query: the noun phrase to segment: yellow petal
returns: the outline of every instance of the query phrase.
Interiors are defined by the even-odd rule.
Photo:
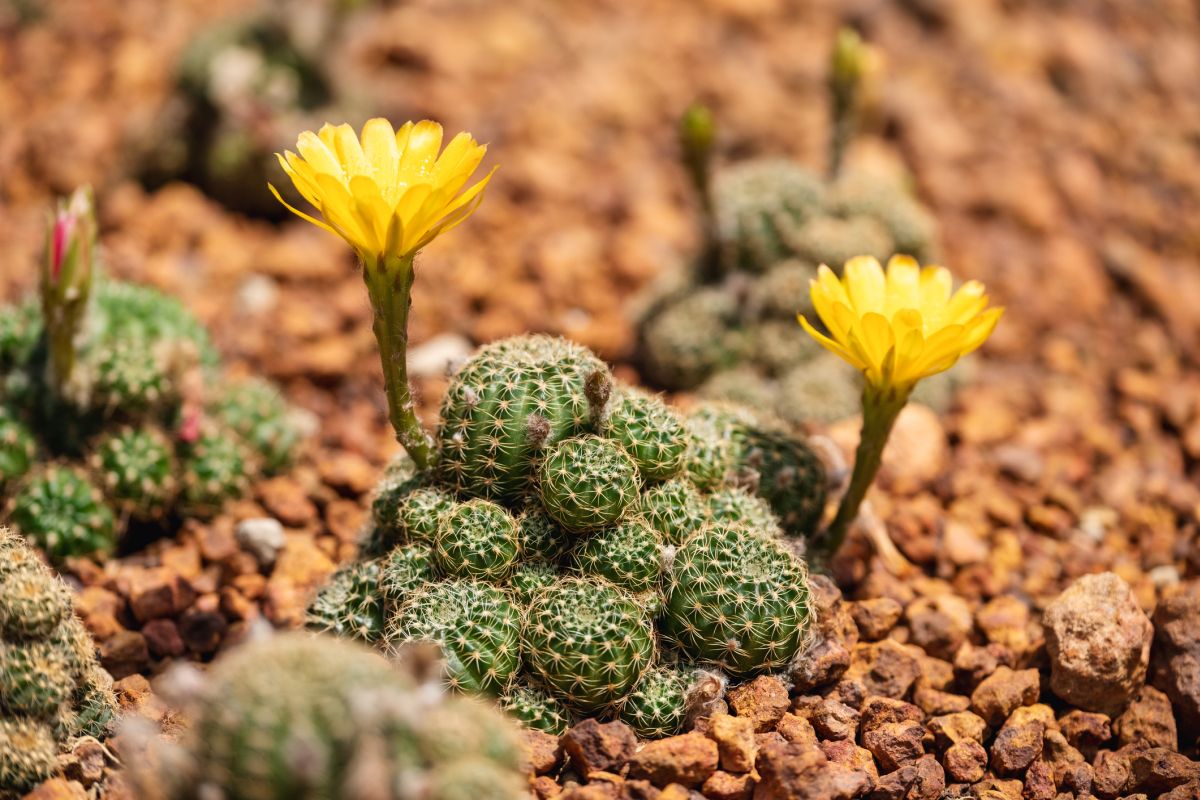
[[[852,259],[846,263],[844,270],[844,284],[855,313],[861,316],[870,312],[883,313],[886,309],[886,280],[881,266],[875,258],[867,256],[861,256]]]
[[[935,266],[930,266],[922,269],[920,277],[920,303],[919,307],[924,317],[930,322],[940,319],[951,295],[953,287],[953,278],[949,271],[944,268]]]
[[[860,370],[866,369],[866,364],[857,355],[833,340],[816,330],[803,315],[798,315],[798,321],[806,332],[825,348]]]
[[[343,170],[333,150],[328,147],[324,141],[311,131],[304,131],[297,139],[297,149],[301,156],[313,169],[317,174],[326,174],[342,180],[344,176]]]
[[[888,261],[886,276],[886,315],[891,317],[901,309],[920,310],[920,268],[916,261],[909,256],[895,255]]]
[[[268,183],[268,187],[276,198],[282,204],[292,213],[305,220],[336,235],[341,235],[329,225],[323,221],[315,218],[304,212],[297,209],[284,200],[278,190],[272,184]]]
[[[372,118],[365,123],[362,130],[362,145],[365,156],[371,165],[376,182],[383,188],[394,184],[398,165],[399,152],[394,131],[390,122],[383,118]]]
[[[442,126],[434,121],[423,120],[413,127],[407,142],[400,155],[399,175],[401,180],[411,183],[420,178],[426,178],[431,172],[441,146],[443,131]]]
[[[371,166],[364,152],[354,129],[348,124],[342,124],[333,128],[334,149],[348,179],[352,177],[371,174]]]

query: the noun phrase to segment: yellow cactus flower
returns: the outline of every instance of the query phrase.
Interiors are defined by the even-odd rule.
[[[799,317],[802,327],[821,344],[863,372],[869,384],[879,388],[892,387],[906,393],[919,380],[950,368],[960,357],[979,348],[990,335],[1003,312],[1003,308],[987,308],[989,298],[980,282],[969,281],[952,294],[953,279],[947,269],[935,266],[920,267],[914,259],[896,255],[888,261],[886,275],[876,258],[860,257],[847,261],[841,281],[824,264],[810,287],[814,308],[831,335],[820,333],[804,316]]]
[[[296,153],[277,154],[279,162],[303,197],[320,212],[320,220],[286,203],[273,185],[269,187],[279,201],[298,216],[344,238],[365,261],[410,257],[444,232],[458,225],[474,212],[492,173],[463,191],[464,187],[486,153],[486,145],[480,145],[467,133],[458,133],[442,151],[443,127],[434,121],[406,122],[397,132],[385,118],[367,120],[360,139],[349,124],[323,126],[319,132],[305,131],[298,137]]]

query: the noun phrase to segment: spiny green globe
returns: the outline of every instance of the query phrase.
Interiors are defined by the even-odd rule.
[[[378,558],[348,565],[339,570],[319,592],[309,605],[306,615],[306,626],[311,630],[372,642],[376,641],[382,636],[385,623],[385,602],[381,584],[383,568]]]
[[[823,215],[809,219],[789,236],[789,246],[794,254],[812,263],[830,265],[842,265],[852,258],[861,255],[868,255],[884,261],[895,252],[895,244],[886,227],[876,219],[864,216],[845,218]]]
[[[434,579],[433,559],[430,547],[423,544],[411,544],[395,547],[382,561],[382,570],[379,587],[388,610],[394,612],[418,589]]]
[[[290,418],[287,404],[276,387],[263,380],[251,378],[235,382],[225,387],[214,404],[214,414],[219,421],[237,433],[261,457],[264,469],[269,472],[275,472],[287,466],[300,439],[300,432]]]
[[[734,365],[741,357],[744,347],[743,337],[738,324],[739,310],[737,300],[732,294],[719,287],[702,287],[664,305],[659,312],[645,320],[639,333],[639,358],[643,372],[657,385],[676,390],[685,390],[697,387],[716,371]]]
[[[57,765],[58,747],[50,723],[41,720],[18,716],[8,717],[0,717],[0,792],[6,792],[12,797],[19,797],[52,775]]]
[[[732,434],[732,427],[715,405],[707,404],[699,407],[688,417],[687,424],[690,436],[685,465],[688,477],[701,491],[711,492],[729,484],[735,479],[739,464],[739,446]]]
[[[519,555],[519,546],[516,521],[508,511],[498,504],[483,499],[475,499],[457,505],[443,515],[432,549],[434,564],[446,576],[487,580],[503,580],[511,571]]]
[[[37,450],[37,444],[33,432],[12,410],[0,405],[0,488],[10,482],[18,480],[26,474],[32,466]]]
[[[597,531],[583,539],[572,551],[572,560],[576,569],[582,574],[604,579],[633,594],[639,594],[657,588],[662,572],[662,541],[658,533],[641,518],[631,517],[614,526]]]
[[[845,174],[829,189],[827,206],[832,212],[845,217],[865,216],[875,219],[886,228],[894,241],[894,252],[913,256],[923,263],[928,262],[934,243],[936,224],[931,214],[896,180],[889,180],[867,171],[858,171]]]
[[[802,167],[783,159],[765,159],[745,162],[720,171],[713,186],[717,233],[722,259],[727,270],[763,271],[793,253],[790,241],[803,222],[820,212],[824,188],[818,177]]]
[[[501,696],[501,707],[526,727],[556,736],[566,733],[573,722],[573,716],[568,708],[547,691],[528,683],[519,681],[508,688]]]
[[[0,557],[10,559],[15,566],[24,563],[1,577],[4,591],[0,593],[0,637],[10,640],[23,640],[50,636],[61,625],[71,612],[71,602],[69,593],[61,582],[38,564],[30,563],[37,559],[22,558],[16,553],[0,552]]]
[[[691,536],[677,552],[667,576],[666,603],[661,619],[663,632],[687,657],[715,664],[740,677],[782,668],[798,655],[807,640],[811,622],[807,567],[776,542],[728,524],[714,524]]]
[[[575,538],[547,514],[543,506],[536,499],[526,505],[517,520],[521,559],[541,559],[547,561],[555,561],[565,553]]]
[[[448,685],[457,690],[475,694],[497,694],[512,681],[520,666],[520,639],[521,619],[517,609],[504,591],[492,585],[474,581],[453,580],[439,583],[432,583],[416,591],[391,619],[387,639],[391,647],[398,648],[410,642],[433,641],[441,646],[446,663],[446,678]]]
[[[243,492],[248,485],[247,474],[251,472],[252,455],[243,443],[219,430],[206,430],[201,433],[198,439],[185,447],[182,462],[182,497],[187,508],[199,512],[210,512],[219,508],[224,501]]]
[[[614,394],[601,427],[604,435],[617,441],[634,460],[643,479],[658,481],[670,479],[679,473],[683,466],[687,442],[686,432],[681,418],[659,398],[631,387],[623,387]]]
[[[815,316],[810,295],[810,281],[816,279],[818,272],[816,266],[809,262],[796,259],[790,259],[778,263],[756,280],[750,290],[750,302],[752,310],[766,317],[775,318],[795,324],[797,314],[804,314],[810,318]]]
[[[151,742],[160,755],[147,760],[148,768],[132,770],[138,787],[166,800],[200,800],[217,796],[231,800],[326,800],[353,797],[423,797],[457,800],[457,795],[439,796],[439,786],[455,786],[460,771],[475,769],[480,760],[493,764],[491,789],[486,796],[502,800],[518,800],[523,790],[515,732],[495,710],[416,685],[382,658],[362,647],[336,639],[285,634],[246,644],[220,657],[195,691],[187,707],[193,725],[181,743]]]
[[[861,395],[861,378],[854,368],[832,353],[823,353],[806,363],[791,369],[780,379],[781,396],[788,399],[778,409],[784,419],[796,425],[815,424],[825,425],[858,413]]]
[[[656,739],[674,735],[681,732],[687,720],[690,676],[686,671],[673,667],[659,667],[647,671],[637,686],[621,704],[619,718],[643,738]]]
[[[520,562],[513,571],[509,578],[508,585],[518,602],[524,606],[528,605],[541,590],[556,583],[562,576],[561,571],[554,565],[541,559]]]
[[[663,536],[666,542],[678,546],[692,533],[704,525],[708,518],[708,512],[705,501],[691,481],[686,479],[673,479],[644,490],[630,513],[640,517]]]
[[[592,530],[613,524],[621,519],[631,504],[636,501],[641,486],[636,463],[617,442],[591,435],[561,441],[547,452],[539,470],[539,491],[542,502],[550,516],[569,530],[579,532]]]
[[[587,715],[608,710],[632,689],[652,662],[655,652],[654,632],[647,614],[631,596],[611,585],[582,578],[567,578],[537,594],[529,608],[522,638],[523,649],[528,666],[552,692],[574,709]]]
[[[10,501],[9,514],[11,523],[33,540],[52,560],[59,561],[68,557],[110,552],[115,544],[115,520],[99,489],[92,483],[87,473],[80,468],[55,464],[31,475]]]
[[[102,437],[96,444],[90,460],[94,470],[100,477],[106,494],[122,508],[139,517],[153,517],[162,515],[173,500],[178,488],[175,470],[173,445],[157,427],[127,427]]]
[[[612,381],[607,365],[582,346],[554,337],[535,335],[509,338],[483,347],[452,379],[443,401],[439,431],[440,469],[444,480],[457,492],[492,499],[515,500],[529,485],[539,451],[563,438],[593,428],[608,397]]]
[[[0,644],[0,697],[6,710],[11,713],[46,719],[52,719],[63,705],[73,697],[78,687],[79,677],[66,652],[48,641],[5,641]]]
[[[412,543],[433,544],[443,516],[455,507],[455,499],[450,493],[435,487],[421,487],[413,490],[399,500],[396,506],[395,520],[404,539]]]
[[[731,524],[767,536],[782,536],[783,532],[770,504],[761,498],[742,489],[731,487],[714,492],[706,499],[710,517],[714,522]]]

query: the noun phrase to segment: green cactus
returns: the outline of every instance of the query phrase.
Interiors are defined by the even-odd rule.
[[[786,160],[764,159],[741,163],[718,173],[714,187],[716,226],[722,261],[727,271],[743,270],[761,272],[792,254],[791,239],[795,230],[811,217],[820,213],[824,188],[819,178],[804,168]]]
[[[410,457],[402,453],[385,466],[383,475],[373,491],[370,500],[371,517],[364,539],[359,546],[359,552],[365,556],[374,557],[387,554],[393,547],[407,540],[407,533],[400,528],[399,517],[399,507],[410,494],[427,486],[426,476],[417,474],[416,468]]]
[[[484,347],[453,376],[443,401],[439,434],[441,472],[445,481],[461,493],[493,499],[512,500],[529,487],[535,464],[534,456],[557,441],[593,428],[608,397],[612,380],[607,366],[585,348],[553,337],[537,335],[510,338]]]
[[[794,316],[787,320],[775,319],[761,320],[748,335],[749,344],[747,359],[759,367],[761,372],[771,376],[781,375],[796,365],[804,364],[827,352],[810,336],[802,332]]]
[[[667,576],[665,609],[661,618],[663,634],[688,657],[717,664],[733,675],[744,676],[784,667],[802,651],[812,625],[806,565],[773,540],[753,535],[736,526],[715,524],[690,537],[677,552]]]
[[[580,578],[567,578],[539,593],[530,605],[522,637],[522,645],[528,665],[544,684],[568,705],[582,713],[596,713],[611,708],[634,687],[653,659],[655,650],[654,632],[646,613],[633,597],[610,585]]]
[[[178,488],[175,472],[173,443],[158,429],[153,427],[126,427],[102,437],[93,447],[90,462],[106,494],[121,508],[139,517],[154,517],[163,515],[171,503]]]
[[[520,639],[521,619],[518,611],[504,591],[492,585],[469,580],[452,580],[439,583],[432,583],[416,591],[390,620],[387,643],[394,649],[411,642],[433,641],[441,646],[446,663],[446,682],[454,689],[470,693],[498,694],[513,680],[520,665]]]
[[[845,262],[857,256],[868,255],[883,261],[893,254],[894,242],[883,224],[873,218],[862,216],[847,218],[831,216],[818,216],[807,221],[790,236],[789,243],[795,255],[812,263],[827,265],[836,271],[840,271]]]
[[[269,383],[260,379],[245,379],[226,386],[213,405],[212,411],[214,418],[232,430],[260,456],[264,470],[270,473],[277,472],[287,466],[300,440],[300,432],[290,419],[288,407],[277,389]]]
[[[20,535],[0,526],[0,798],[19,797],[56,771],[58,751],[80,735],[105,736],[115,715],[116,703],[111,691],[111,680],[96,662],[94,645],[72,611],[70,593],[61,580],[51,574]]]
[[[217,796],[233,800],[322,800],[345,797],[420,797],[435,800],[459,800],[463,786],[477,787],[476,797],[519,800],[525,790],[515,729],[495,709],[418,686],[379,656],[356,644],[323,638],[284,634],[244,645],[220,657],[184,705],[194,724],[179,744],[151,738],[152,757],[130,767],[135,785],[143,794],[169,800],[195,800]],[[480,789],[476,778],[488,775],[489,785]]]
[[[106,412],[154,409],[172,402],[172,382],[165,363],[152,342],[136,338],[115,339],[100,351],[93,364],[95,380],[92,389],[92,403]]]
[[[192,313],[177,299],[164,294],[151,287],[109,280],[96,282],[94,293],[99,323],[107,340],[138,339],[155,342],[174,342],[172,350],[192,350],[190,360],[203,366],[215,366],[220,359],[205,329]]]
[[[41,312],[38,303],[31,299],[0,310],[0,373],[23,366],[28,362],[39,342],[42,332]]]
[[[387,609],[394,612],[418,589],[434,579],[433,559],[430,547],[423,544],[412,544],[395,547],[382,561],[382,571],[379,584]]]
[[[311,630],[329,633],[370,643],[379,640],[383,634],[385,623],[385,610],[384,593],[381,588],[383,567],[379,560],[373,559],[348,565],[339,570],[311,601],[306,613],[306,626]]]
[[[727,407],[713,404],[699,406],[687,419],[689,440],[685,466],[688,477],[702,491],[711,492],[731,483],[739,466],[738,460],[739,446],[733,435],[734,426],[723,410]]]
[[[422,486],[411,491],[397,501],[395,518],[398,529],[406,542],[433,544],[437,535],[443,516],[455,507],[455,499],[451,494],[439,488]]]
[[[498,581],[507,578],[519,556],[519,544],[516,520],[502,506],[486,500],[474,499],[457,505],[444,514],[432,550],[434,564],[440,572],[446,576]]]
[[[894,240],[894,252],[912,256],[924,263],[931,255],[936,226],[931,214],[926,210],[897,182],[865,170],[845,174],[831,187],[827,197],[827,207],[831,212],[844,217],[870,217],[882,224]]]
[[[753,408],[771,408],[782,402],[787,403],[782,397],[778,382],[766,376],[758,365],[747,362],[736,367],[716,373],[697,390],[697,394],[706,400],[722,403],[728,403]]]
[[[788,259],[777,264],[756,280],[749,291],[749,303],[755,314],[767,318],[777,318],[794,324],[797,314],[804,314],[810,318],[815,318],[810,293],[810,282],[817,277],[817,269],[813,264],[796,259]]]
[[[674,479],[647,489],[640,497],[631,512],[643,519],[662,536],[668,544],[679,546],[690,535],[705,524],[708,514],[705,502],[693,484],[685,479]]]
[[[600,530],[584,538],[572,551],[572,560],[576,569],[582,574],[604,579],[633,594],[651,591],[657,587],[662,573],[662,542],[658,533],[644,520],[636,517],[627,519],[614,526]]]
[[[857,413],[860,405],[861,381],[857,372],[836,355],[824,352],[808,362],[790,370],[780,379],[780,399],[778,410],[784,419],[796,425],[811,423],[827,424]]]
[[[656,385],[675,390],[685,390],[697,387],[716,371],[733,365],[740,359],[744,346],[740,323],[740,311],[734,294],[719,287],[701,287],[661,308],[644,322],[640,332],[639,361],[645,376]]]
[[[641,486],[636,463],[617,442],[592,435],[560,441],[546,453],[539,471],[539,491],[542,502],[550,516],[564,527],[576,532],[593,530],[616,523],[636,499]]]
[[[517,519],[518,535],[521,557],[525,559],[540,559],[550,562],[555,561],[565,553],[574,538],[549,516],[539,502],[534,501],[528,504]]]
[[[30,469],[37,454],[37,443],[32,431],[17,416],[14,412],[0,405],[0,489],[6,484],[21,479]]]
[[[520,562],[513,571],[509,579],[509,587],[520,604],[526,606],[531,603],[534,596],[543,589],[557,582],[561,576],[559,569],[549,562],[541,560]]]
[[[101,493],[82,469],[66,465],[55,464],[31,474],[9,502],[9,520],[39,546],[52,560],[59,561],[68,557],[108,553],[113,549],[116,537],[115,520]]]
[[[783,536],[783,532],[770,504],[765,500],[737,486],[718,490],[707,498],[707,505],[711,519],[715,522],[739,526],[747,530],[771,537]]]
[[[519,681],[511,686],[502,694],[500,699],[502,708],[526,727],[556,736],[564,735],[573,723],[573,716],[569,709],[548,692],[534,685]]]
[[[635,688],[621,704],[619,718],[633,729],[636,734],[644,738],[657,739],[681,733],[687,719],[690,681],[690,673],[674,667],[659,667],[647,671]]]
[[[634,460],[643,479],[650,481],[667,480],[677,475],[682,470],[686,446],[686,437],[682,419],[659,398],[637,389],[622,387],[615,394],[610,403],[601,427],[604,435],[616,440]]]
[[[184,445],[181,466],[182,499],[186,508],[199,512],[211,512],[217,510],[225,500],[235,497],[244,492],[248,486],[247,475],[254,471],[254,456],[241,441],[219,430],[209,429],[201,432],[196,441]]]

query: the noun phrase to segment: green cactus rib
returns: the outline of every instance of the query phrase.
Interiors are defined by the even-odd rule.
[[[715,524],[690,537],[677,552],[667,577],[666,604],[661,618],[664,635],[690,658],[717,664],[733,675],[746,675],[765,670],[782,668],[797,656],[807,639],[811,623],[807,568],[778,543],[731,525]]]
[[[391,619],[387,635],[389,647],[396,649],[412,642],[431,641],[440,644],[446,661],[446,682],[455,690],[476,694],[499,694],[512,680],[520,667],[520,636],[521,620],[518,610],[504,591],[488,584],[472,581],[452,580],[440,583],[432,583],[416,591]]]
[[[513,571],[509,579],[509,586],[516,600],[523,606],[527,606],[540,591],[556,583],[562,575],[559,569],[549,562],[542,560],[533,560],[519,563]]]
[[[396,547],[382,561],[382,570],[379,583],[379,588],[389,614],[397,610],[417,590],[434,579],[433,558],[429,547],[420,543]]]
[[[644,519],[648,524],[662,535],[667,543],[678,546],[689,536],[705,524],[708,518],[708,510],[704,499],[691,481],[684,479],[674,479],[649,488],[643,492],[634,506],[631,513]]]
[[[652,661],[655,651],[654,633],[648,617],[633,597],[610,585],[579,578],[567,578],[539,593],[530,605],[522,637],[523,648],[528,664],[544,685],[569,706],[582,713],[591,714],[610,709],[634,687]]]
[[[526,505],[517,519],[520,553],[522,558],[532,560],[538,559],[551,562],[555,561],[567,551],[574,539],[574,535],[565,530],[547,514],[541,503],[535,500]]]
[[[10,500],[10,521],[57,562],[69,557],[111,552],[115,543],[116,534],[114,514],[106,503],[99,488],[94,485],[86,472],[77,467],[55,464],[31,475]]]
[[[708,497],[707,502],[710,518],[715,522],[738,526],[750,531],[771,537],[778,537],[783,535],[778,519],[767,501],[741,488],[732,487],[719,490]]]
[[[633,594],[638,594],[656,589],[662,573],[662,541],[658,533],[642,519],[634,517],[594,533],[582,540],[572,552],[572,560],[577,570],[582,574],[604,579]]]
[[[602,433],[619,442],[636,463],[641,476],[648,481],[667,480],[677,475],[683,467],[686,447],[685,431],[682,420],[659,398],[641,391],[626,387],[617,391],[611,401],[602,426]]]
[[[401,498],[396,505],[395,521],[404,540],[411,543],[433,544],[443,516],[455,507],[454,497],[449,493],[439,488],[422,486],[411,491]]]
[[[348,565],[339,570],[311,601],[306,613],[306,626],[311,630],[330,633],[367,642],[377,641],[383,634],[386,616],[384,594],[381,585],[384,569],[379,558]]]
[[[567,529],[576,532],[593,530],[616,523],[636,499],[641,486],[636,464],[617,442],[592,435],[561,441],[546,453],[539,471],[539,491],[542,502],[550,516]]]
[[[121,507],[140,517],[156,517],[165,513],[178,489],[172,442],[156,427],[133,428],[127,427],[102,437],[94,446],[90,461],[94,472],[102,482],[105,494]]]
[[[440,466],[443,479],[459,493],[492,499],[513,500],[529,486],[538,452],[562,438],[578,434],[594,426],[607,399],[611,378],[607,366],[584,347],[551,337],[536,335],[510,338],[484,347],[453,376],[442,406],[439,434]]]
[[[475,499],[457,505],[443,515],[432,549],[433,561],[438,570],[446,576],[487,580],[503,580],[511,571],[519,556],[519,544],[516,520],[502,506],[486,500]]]

